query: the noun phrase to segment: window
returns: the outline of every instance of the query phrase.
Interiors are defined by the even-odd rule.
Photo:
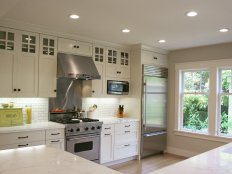
[[[197,132],[195,131],[207,132],[208,128],[208,106],[209,84],[209,72],[207,71],[183,71],[182,74],[183,85],[182,89],[182,96],[181,100],[182,106],[181,110],[182,110],[181,128],[188,131],[192,131]]]
[[[217,122],[221,123],[217,125],[219,125],[219,134],[225,134],[232,135],[232,80],[232,69],[223,69],[221,70],[220,71],[220,85],[219,100],[220,108],[219,121]]]

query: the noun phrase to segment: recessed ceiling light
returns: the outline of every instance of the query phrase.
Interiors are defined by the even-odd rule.
[[[72,19],[79,19],[79,16],[75,14],[72,14],[68,16]]]
[[[160,43],[165,43],[167,41],[162,39],[157,41]]]
[[[190,17],[194,17],[198,15],[198,13],[194,11],[189,11],[191,12],[187,12],[186,15],[186,16]]]
[[[131,31],[128,29],[123,29],[122,32],[125,33],[129,33]]]
[[[227,28],[223,28],[219,30],[220,32],[224,33],[229,31],[229,29]]]

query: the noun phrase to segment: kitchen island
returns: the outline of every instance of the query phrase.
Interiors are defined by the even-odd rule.
[[[172,174],[174,173],[183,174],[231,174],[232,172],[232,143],[230,143],[223,146],[214,149],[209,151],[193,157],[185,160],[181,162],[177,163],[161,169],[150,173],[151,174]]]
[[[44,145],[39,146],[29,147],[24,148],[5,150],[0,151],[0,173],[3,174],[49,174],[94,174],[92,173],[101,174],[121,174],[118,172],[113,170],[82,158],[67,152],[53,148],[50,148]]]

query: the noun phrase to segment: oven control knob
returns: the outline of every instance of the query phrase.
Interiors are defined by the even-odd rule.
[[[101,126],[97,126],[97,129],[101,129]]]
[[[93,130],[95,130],[95,127],[90,128]]]
[[[77,128],[76,131],[79,132],[80,130],[80,128]]]
[[[87,127],[84,129],[87,131],[90,129]]]

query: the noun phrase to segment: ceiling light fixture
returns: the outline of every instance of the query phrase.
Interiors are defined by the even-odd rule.
[[[165,43],[167,41],[162,39],[157,41],[160,43]]]
[[[129,33],[131,31],[128,29],[123,29],[122,32],[125,33]]]
[[[68,16],[72,19],[79,19],[79,16],[75,14],[72,14]]]
[[[198,13],[194,11],[189,11],[191,12],[187,12],[186,15],[186,16],[190,17],[194,17],[198,15]]]
[[[221,33],[224,33],[229,31],[229,29],[227,28],[223,28],[219,30]]]

